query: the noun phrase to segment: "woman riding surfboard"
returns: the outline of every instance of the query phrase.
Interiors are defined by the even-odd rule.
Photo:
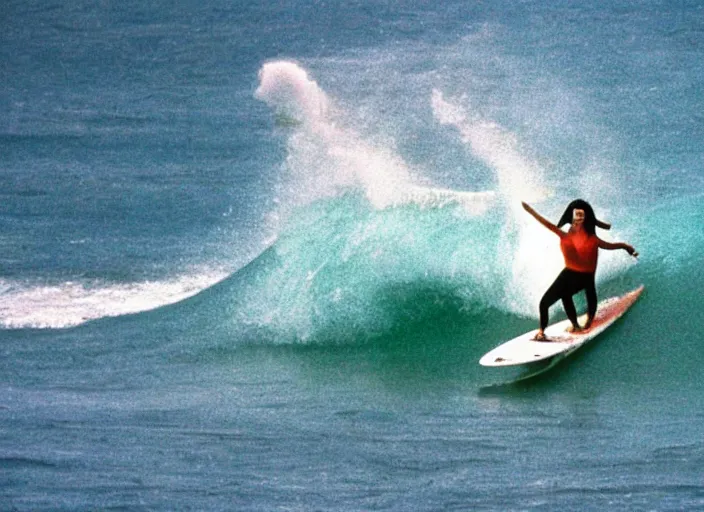
[[[544,226],[559,236],[561,249],[565,263],[565,267],[542,297],[539,307],[540,317],[539,330],[535,337],[535,341],[551,341],[543,334],[549,320],[549,308],[561,298],[566,315],[572,324],[573,331],[589,329],[596,313],[597,299],[595,284],[595,274],[597,266],[599,249],[611,250],[624,249],[633,257],[639,256],[632,246],[623,242],[611,243],[600,239],[595,232],[595,228],[610,229],[610,225],[597,219],[590,204],[580,198],[569,203],[557,225],[551,223],[526,203],[522,202],[522,207]],[[588,316],[584,327],[579,325],[572,296],[583,290],[586,292]],[[571,225],[569,231],[565,232],[560,228],[567,223]]]

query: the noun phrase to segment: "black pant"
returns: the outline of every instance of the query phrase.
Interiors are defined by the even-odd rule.
[[[589,320],[593,319],[597,308],[597,298],[595,286],[595,273],[587,273],[570,270],[565,268],[559,275],[554,282],[545,293],[540,302],[540,328],[544,330],[547,327],[549,318],[549,308],[558,300],[562,300],[565,312],[573,325],[578,326],[576,311],[572,296],[584,289],[586,295]]]

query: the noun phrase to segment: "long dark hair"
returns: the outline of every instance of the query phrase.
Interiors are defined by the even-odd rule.
[[[559,227],[572,222],[573,214],[573,209],[580,209],[584,211],[585,215],[583,226],[586,232],[590,235],[594,235],[596,226],[605,229],[610,229],[610,224],[601,221],[596,218],[593,208],[589,203],[582,199],[575,199],[566,208],[557,225]]]

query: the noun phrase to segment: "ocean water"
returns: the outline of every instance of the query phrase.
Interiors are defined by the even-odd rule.
[[[5,1],[0,28],[0,510],[392,510],[704,510],[704,349],[702,304],[704,193],[704,7],[698,2],[627,1],[359,2],[113,2]],[[645,284],[645,293],[626,317],[594,342],[533,382],[496,388],[506,375],[477,365],[480,356],[504,340],[536,327],[539,297],[562,268],[557,241],[520,208],[525,200],[554,221],[575,197],[586,198],[612,227],[602,238],[632,243],[641,254],[636,262],[623,251],[601,252],[597,283],[601,299]]]

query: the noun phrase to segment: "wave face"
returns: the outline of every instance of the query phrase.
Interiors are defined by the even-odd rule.
[[[243,339],[250,343],[334,346],[341,345],[393,344],[399,336],[433,334],[424,343],[446,347],[458,343],[476,354],[517,333],[535,327],[539,297],[561,268],[560,261],[550,261],[549,253],[559,253],[557,242],[539,243],[525,256],[520,255],[520,234],[506,232],[511,209],[498,207],[481,216],[467,215],[459,204],[427,209],[412,205],[375,210],[359,194],[319,201],[305,209],[267,252],[207,293],[207,299],[198,300],[197,309],[219,311],[211,320],[227,328],[229,344]],[[616,332],[613,350],[633,363],[632,378],[642,378],[637,365],[666,365],[675,381],[683,380],[682,367],[694,368],[702,361],[695,332],[703,327],[701,317],[689,310],[703,284],[693,254],[703,246],[703,237],[684,228],[651,240],[643,236],[641,261],[633,264],[624,252],[603,254],[597,281],[600,297],[620,294],[644,282],[647,292]],[[637,239],[653,225],[673,225],[673,217],[701,218],[700,198],[648,212],[646,225],[628,225],[622,230]],[[648,351],[659,351],[672,330],[682,334],[678,349],[650,358]],[[516,260],[534,261],[537,268],[526,274]],[[185,302],[179,316],[198,315]],[[534,252],[545,254],[543,263],[535,260]],[[558,307],[553,309],[554,319],[564,316]],[[441,318],[448,332],[443,334],[437,320]],[[673,252],[673,245],[686,250]]]

